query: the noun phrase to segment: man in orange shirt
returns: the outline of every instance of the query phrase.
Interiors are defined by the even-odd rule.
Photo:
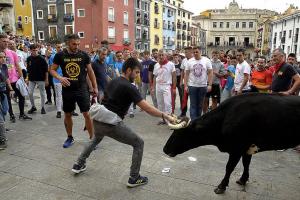
[[[252,73],[252,80],[251,78],[252,86],[254,87],[261,93],[268,93],[270,89],[270,87],[272,83],[272,73],[268,70],[265,69],[266,61],[267,60],[263,57],[260,57],[257,62],[257,66]]]

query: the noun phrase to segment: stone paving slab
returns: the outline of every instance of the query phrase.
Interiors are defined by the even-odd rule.
[[[55,119],[55,109],[53,105],[46,107],[47,115],[42,115],[38,112],[33,115],[33,121],[18,121],[14,124],[7,122],[7,127],[13,130],[7,133],[9,147],[0,153],[0,199],[4,200],[69,199],[75,200],[116,199],[156,200],[205,199],[230,200],[234,199],[253,200],[300,200],[300,154],[290,150],[283,152],[264,152],[253,156],[250,171],[250,179],[248,184],[245,188],[235,184],[235,180],[241,175],[243,167],[240,162],[231,176],[229,187],[224,195],[216,195],[213,191],[224,175],[228,155],[220,152],[213,146],[200,147],[173,158],[166,157],[162,151],[163,146],[172,132],[165,126],[157,126],[158,119],[149,116],[137,109],[134,119],[125,118],[125,123],[143,138],[145,142],[144,155],[141,170],[141,174],[148,176],[150,184],[129,190],[125,185],[128,179],[129,169],[131,161],[132,147],[117,142],[109,138],[104,138],[98,149],[93,152],[87,162],[87,171],[75,177],[71,171],[72,165],[89,141],[87,133],[83,131],[84,122],[82,117],[74,117],[74,131],[75,143],[70,149],[63,149],[62,144],[66,137],[62,119]],[[163,167],[170,167],[170,173],[162,173]],[[193,157],[194,161],[190,161],[189,157]],[[16,104],[13,110],[17,110]]]

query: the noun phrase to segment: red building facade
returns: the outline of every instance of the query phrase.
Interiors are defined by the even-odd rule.
[[[132,49],[134,45],[134,15],[134,0],[75,0],[75,32],[78,33],[81,38],[81,48],[87,50],[100,47],[102,40],[106,40],[110,43],[110,47],[114,50],[120,50],[126,47]]]

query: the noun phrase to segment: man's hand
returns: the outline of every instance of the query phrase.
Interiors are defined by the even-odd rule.
[[[238,90],[237,93],[237,95],[241,95],[242,94],[242,90]]]
[[[46,79],[45,84],[46,87],[49,86],[49,81],[47,80]]]
[[[69,78],[63,77],[59,77],[61,78],[58,78],[64,88],[65,87],[70,86],[70,83]]]
[[[9,94],[11,99],[12,97],[13,99],[15,92],[14,90],[10,90]]]
[[[175,95],[176,95],[176,88],[172,88],[172,94]]]
[[[207,87],[207,92],[211,92],[212,91],[212,87],[213,86],[209,85]]]
[[[93,97],[98,97],[98,92],[99,94],[98,88],[93,88],[93,92],[92,90],[93,93]]]
[[[186,93],[190,93],[189,92],[188,86],[184,86],[184,89]]]

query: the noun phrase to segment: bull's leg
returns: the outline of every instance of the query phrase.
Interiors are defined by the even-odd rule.
[[[223,179],[216,189],[213,191],[217,194],[221,194],[225,192],[227,186],[228,186],[231,173],[232,173],[235,168],[241,157],[241,155],[239,154],[229,154],[229,159],[226,165],[226,171],[225,175]]]
[[[237,184],[242,185],[246,185],[247,180],[248,182],[249,176],[249,168],[252,156],[253,155],[244,154],[242,157],[242,159],[244,170],[242,175],[239,180],[236,181]]]

